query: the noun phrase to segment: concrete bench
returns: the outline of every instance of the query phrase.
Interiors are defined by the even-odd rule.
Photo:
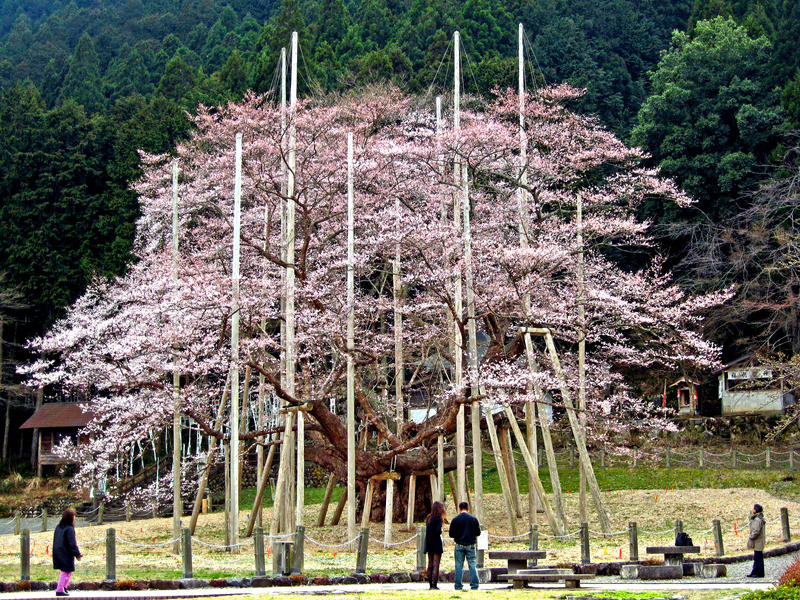
[[[538,573],[540,572],[526,573],[519,572],[515,573],[497,576],[500,581],[510,581],[515,589],[527,588],[532,583],[557,583],[564,580],[566,588],[580,588],[580,580],[593,578],[596,576],[591,574],[560,573]]]
[[[499,551],[489,551],[487,556],[491,559],[506,560],[508,567],[508,574],[513,574],[522,569],[527,568],[529,560],[538,559],[542,559],[546,557],[546,551],[534,551],[530,550],[508,551],[503,550]]]

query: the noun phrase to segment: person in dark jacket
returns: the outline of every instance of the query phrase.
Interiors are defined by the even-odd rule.
[[[751,572],[747,577],[756,578],[762,578],[765,576],[763,551],[765,546],[765,520],[763,514],[763,509],[761,505],[755,503],[749,523],[750,530],[747,543],[747,547],[753,549],[753,566]]]
[[[60,521],[54,532],[52,553],[54,569],[61,571],[56,588],[56,596],[68,596],[67,588],[72,574],[75,569],[75,559],[80,561],[82,555],[77,545],[74,526],[75,512],[72,508],[66,508],[63,513]]]
[[[459,514],[452,521],[449,528],[449,536],[454,539],[455,545],[454,553],[455,565],[454,589],[462,590],[463,564],[465,559],[467,560],[470,578],[470,587],[474,590],[478,590],[478,577],[476,565],[476,552],[477,538],[480,534],[480,526],[478,520],[468,512],[469,504],[463,501],[459,505]]]
[[[443,548],[441,536],[443,522],[445,518],[445,508],[442,502],[434,501],[431,512],[426,519],[425,544],[425,551],[428,557],[428,574],[430,589],[438,589],[437,585],[438,581],[440,563],[443,552]]]

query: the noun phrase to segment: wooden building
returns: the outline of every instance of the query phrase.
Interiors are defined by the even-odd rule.
[[[54,449],[66,439],[70,439],[76,446],[86,442],[88,438],[79,431],[92,420],[92,415],[86,408],[87,404],[70,402],[55,402],[41,405],[32,416],[21,425],[19,429],[29,429],[38,430],[39,436],[36,465],[37,469],[37,475],[41,477],[43,467],[47,465],[57,465],[76,464],[74,460],[66,459],[55,454]]]
[[[785,380],[771,369],[760,366],[752,355],[747,354],[729,363],[715,373],[718,378],[718,394],[721,405],[721,414],[725,416],[751,414],[770,415],[782,415],[788,406],[796,404],[795,391],[787,387]]]

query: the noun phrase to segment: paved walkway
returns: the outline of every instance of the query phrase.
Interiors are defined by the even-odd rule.
[[[119,600],[133,600],[182,598],[203,598],[239,595],[254,595],[277,596],[290,594],[305,595],[339,595],[351,593],[362,593],[368,591],[417,591],[429,594],[427,583],[409,583],[407,584],[380,584],[328,586],[318,586],[224,589],[209,588],[196,590],[121,592],[72,592],[69,597],[73,600],[88,599],[113,598]],[[586,591],[597,590],[657,591],[662,590],[668,593],[691,590],[712,590],[725,589],[746,590],[767,589],[771,585],[768,581],[754,582],[736,582],[723,579],[661,583],[655,582],[648,583],[608,582],[597,580],[583,583],[581,589]],[[1,600],[23,600],[54,597],[54,591],[0,594]],[[501,590],[509,588],[508,584],[482,584],[480,590]],[[565,590],[563,584],[537,584],[536,589]],[[440,584],[441,591],[450,594],[454,593],[453,584]]]

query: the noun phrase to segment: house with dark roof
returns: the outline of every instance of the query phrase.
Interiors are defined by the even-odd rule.
[[[56,454],[54,449],[68,438],[74,445],[78,446],[88,441],[88,437],[81,433],[81,429],[91,421],[92,417],[87,404],[72,402],[55,402],[41,405],[31,417],[21,425],[19,429],[33,429],[39,432],[37,457],[36,461],[37,475],[41,478],[43,467],[49,465],[58,466],[77,463],[76,461]]]

